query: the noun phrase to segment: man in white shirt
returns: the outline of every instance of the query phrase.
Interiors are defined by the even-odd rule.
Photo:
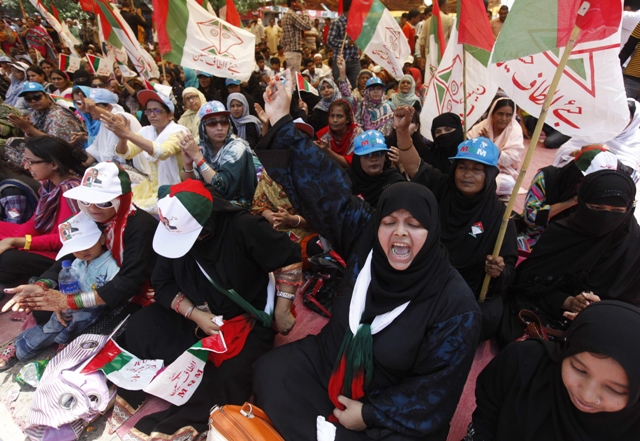
[[[323,58],[321,54],[317,53],[318,54],[315,54],[313,58],[316,70],[320,72],[321,76],[324,76],[330,73],[331,73],[331,69],[328,65],[323,62]]]
[[[249,31],[254,34],[256,38],[255,42],[256,46],[261,42],[265,40],[265,30],[263,25],[261,19],[257,17],[257,12],[253,12],[254,19],[251,24]]]

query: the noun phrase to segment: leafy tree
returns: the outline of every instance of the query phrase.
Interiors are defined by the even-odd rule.
[[[45,7],[51,11],[51,3],[53,3],[58,11],[61,20],[65,20],[66,18],[77,19],[88,18],[88,14],[81,10],[79,3],[66,0],[41,0]],[[12,17],[22,17],[22,13],[19,0],[2,0],[2,9],[3,13]],[[27,15],[32,15],[37,12],[35,8],[29,0],[21,0]]]

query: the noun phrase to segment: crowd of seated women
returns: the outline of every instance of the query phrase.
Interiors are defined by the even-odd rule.
[[[130,314],[118,343],[138,357],[172,363],[200,339],[222,332],[232,344],[222,362],[206,362],[201,384],[185,404],[144,416],[131,432],[135,439],[195,440],[205,430],[212,405],[241,404],[250,399],[265,411],[285,440],[445,440],[479,343],[494,337],[503,349],[478,378],[477,407],[466,440],[502,440],[633,439],[640,431],[640,380],[637,351],[640,322],[638,283],[640,229],[634,217],[636,172],[603,145],[578,148],[564,167],[545,167],[534,177],[520,225],[510,219],[497,257],[492,256],[505,209],[504,198],[510,194],[521,165],[524,143],[513,100],[496,96],[486,116],[465,134],[459,115],[447,113],[433,119],[430,142],[420,132],[420,103],[411,74],[402,78],[391,100],[377,75],[359,73],[363,84],[350,85],[342,57],[337,57],[338,78],[324,77],[318,83],[320,97],[313,107],[297,97],[288,70],[273,77],[259,101],[235,80],[225,82],[226,92],[213,85],[180,88],[182,101],[152,90],[133,91],[141,114],[126,112],[119,94],[103,88],[66,84],[51,71],[57,90],[74,98],[74,108],[61,110],[39,83],[25,82],[18,94],[32,110],[30,118],[10,117],[26,136],[0,164],[0,281],[10,298],[3,311],[31,312],[36,325],[45,325],[55,313],[84,306],[59,291],[59,224],[80,212],[98,225],[120,270],[111,281],[79,296],[92,306],[103,305],[100,330],[109,330]],[[304,279],[303,264],[320,235],[347,263],[329,321],[319,334],[272,349],[276,333],[287,334],[297,324],[292,304]],[[122,424],[144,406],[146,392],[119,389],[112,420],[113,428]],[[66,139],[39,119],[52,109],[79,125],[74,138]],[[552,341],[513,341],[532,336],[522,311],[563,335]],[[0,371],[12,368],[20,355],[11,343],[0,354]],[[517,266],[519,233],[531,253]],[[489,278],[488,301],[478,302],[484,279]],[[89,324],[75,336],[92,330]]]

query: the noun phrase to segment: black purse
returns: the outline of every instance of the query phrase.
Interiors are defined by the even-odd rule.
[[[304,305],[315,312],[326,317],[331,317],[332,306],[337,295],[339,285],[342,281],[344,273],[345,265],[344,261],[333,251],[308,257],[313,272],[302,287],[302,296]]]

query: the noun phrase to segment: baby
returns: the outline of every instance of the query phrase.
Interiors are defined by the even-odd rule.
[[[105,309],[106,305],[95,306],[94,290],[100,288],[114,277],[119,270],[117,263],[105,246],[105,237],[95,222],[81,212],[59,225],[60,239],[63,245],[56,258],[58,260],[72,252],[75,257],[71,267],[78,277],[79,283],[79,293],[69,294],[69,302],[74,308],[53,314],[48,322],[43,325],[38,325],[22,332],[14,342],[17,358],[21,360],[31,358],[53,343],[66,344],[97,320]]]

